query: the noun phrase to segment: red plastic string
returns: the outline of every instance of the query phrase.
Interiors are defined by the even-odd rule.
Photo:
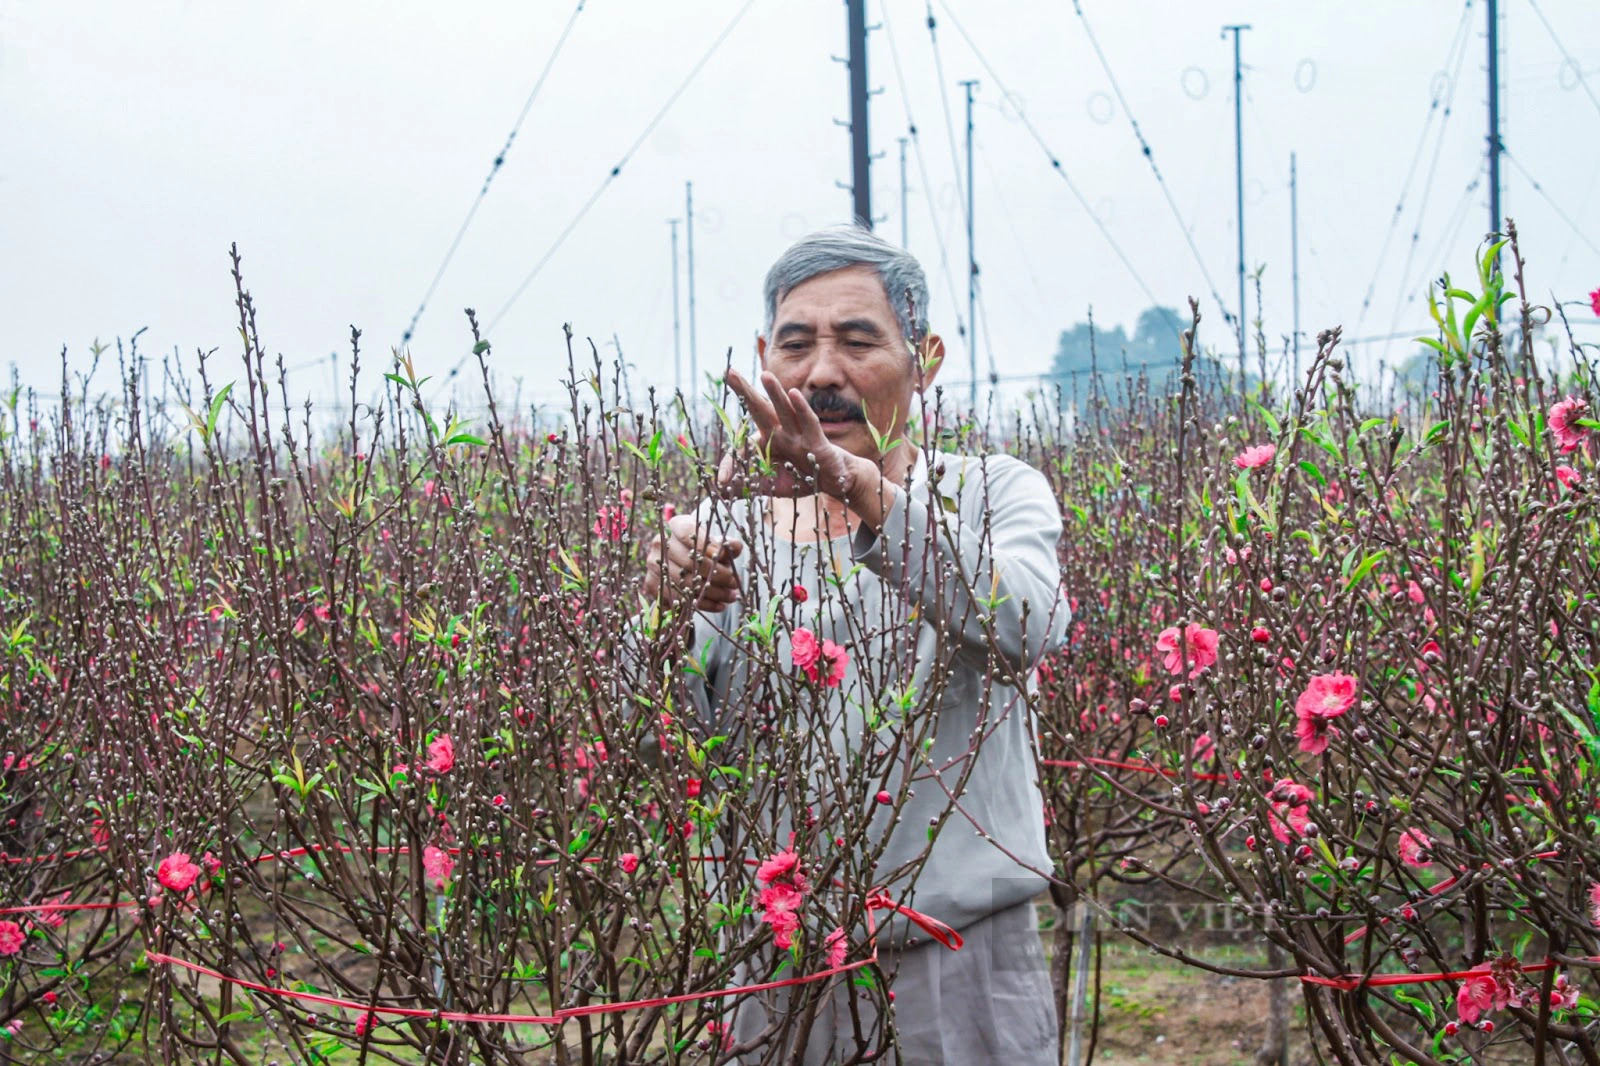
[[[1305,983],[1334,988],[1343,991],[1355,991],[1362,987],[1381,987],[1410,984],[1430,983],[1448,980],[1463,980],[1487,975],[1485,970],[1414,974],[1377,974],[1369,976],[1354,975],[1330,978],[1312,974],[1301,975],[1300,980]],[[1546,971],[1557,967],[1561,963],[1547,959],[1540,962],[1518,966],[1521,973],[1532,973]],[[1600,961],[1600,956],[1591,956],[1582,961]]]
[[[573,1018],[733,996],[810,983],[862,968],[878,961],[874,912],[881,909],[900,913],[952,951],[961,949],[964,940],[949,925],[893,901],[882,888],[871,891],[864,902],[872,951],[867,958],[795,978],[673,996],[560,1009],[553,1015],[485,1014],[375,1005],[318,994],[279,988],[232,976],[165,953],[147,952],[145,957],[152,963],[176,966],[264,994],[374,1015],[479,1023],[558,1025]]]

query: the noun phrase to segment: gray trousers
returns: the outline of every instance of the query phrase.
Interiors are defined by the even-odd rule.
[[[1031,901],[997,912],[959,931],[966,943],[957,952],[930,941],[901,952],[880,951],[880,962],[894,994],[890,1023],[899,1039],[900,1053],[875,1060],[895,1066],[1059,1066],[1060,1056],[1053,992]],[[854,973],[842,978],[811,1029],[804,1057],[805,1066],[837,1066],[871,1051],[883,1041],[883,1023],[861,989],[845,983]],[[735,1041],[755,1039],[787,1005],[787,988],[740,999],[732,1027]],[[744,1065],[784,1062],[788,1057],[774,1044],[741,1058]]]

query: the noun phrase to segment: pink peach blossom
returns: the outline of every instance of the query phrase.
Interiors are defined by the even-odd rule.
[[[1579,418],[1585,417],[1588,407],[1587,401],[1582,398],[1569,396],[1552,405],[1548,413],[1548,424],[1562,453],[1570,453],[1580,446],[1588,432],[1588,428],[1576,424]]]
[[[824,640],[821,649],[821,655],[828,665],[828,672],[822,679],[826,687],[835,688],[840,686],[845,675],[849,659],[847,651],[840,645],[830,640]],[[813,680],[818,679],[813,675]]]
[[[0,956],[8,956],[15,955],[21,952],[25,944],[26,938],[20,926],[15,922],[8,920],[0,920]]]
[[[1490,964],[1484,963],[1472,968],[1472,975],[1463,980],[1457,995],[1458,1016],[1463,1024],[1476,1024],[1483,1014],[1493,1010],[1503,1009],[1510,1003],[1511,993],[1509,987],[1490,972]]]
[[[1295,708],[1297,719],[1296,729],[1300,750],[1312,754],[1319,754],[1326,750],[1332,720],[1345,714],[1355,702],[1357,681],[1354,677],[1340,673],[1313,676],[1297,700]]]
[[[828,963],[830,967],[836,968],[842,964],[846,956],[848,947],[845,941],[844,929],[837,927],[825,938],[825,944],[828,949]]]
[[[821,644],[812,631],[804,627],[799,627],[794,630],[791,640],[791,657],[793,664],[815,677],[816,664],[822,653]]]
[[[1164,654],[1163,664],[1169,673],[1178,674],[1183,671],[1185,658],[1190,666],[1189,677],[1194,678],[1203,670],[1217,662],[1219,637],[1216,631],[1191,622],[1184,629],[1181,641],[1177,627],[1169,627],[1161,631],[1156,642],[1156,649]]]
[[[442,775],[450,772],[455,764],[455,756],[453,742],[449,735],[440,735],[429,744],[428,751],[427,768],[434,773]]]
[[[454,860],[447,850],[429,844],[423,851],[423,864],[424,876],[432,885],[435,891],[444,891],[453,873]]]
[[[1315,794],[1311,789],[1288,778],[1284,778],[1275,783],[1270,797],[1269,827],[1278,841],[1285,844],[1290,843],[1291,831],[1295,835],[1301,834],[1309,823],[1310,819],[1308,804]],[[1280,819],[1280,815],[1288,821],[1287,825]]]
[[[757,871],[757,881],[763,884],[770,884],[799,877],[798,855],[790,848],[776,853],[760,864]]]
[[[1251,469],[1266,466],[1274,460],[1276,452],[1275,445],[1267,444],[1249,447],[1234,457],[1233,462],[1235,466],[1241,469]]]
[[[1408,866],[1419,868],[1431,865],[1431,860],[1428,855],[1433,843],[1420,829],[1412,828],[1402,833],[1398,842],[1398,848],[1401,859]]]
[[[157,868],[157,880],[169,890],[181,892],[190,888],[201,874],[201,868],[192,862],[188,853],[174,852],[163,859]]]

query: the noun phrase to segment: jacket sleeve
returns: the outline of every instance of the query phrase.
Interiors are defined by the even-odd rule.
[[[1058,545],[1064,528],[1052,489],[1043,474],[1011,456],[977,458],[946,457],[947,462],[964,463],[953,514],[937,491],[930,496],[927,485],[898,490],[879,533],[861,527],[852,541],[852,558],[904,594],[925,621],[940,626],[958,645],[958,654],[982,661],[991,649],[1014,670],[1024,673],[1065,641],[1071,612],[1061,590]],[[929,483],[937,488],[955,479],[930,474]]]

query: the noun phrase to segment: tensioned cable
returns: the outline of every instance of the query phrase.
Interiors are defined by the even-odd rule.
[[[933,13],[930,0],[925,0],[927,7],[926,23],[931,43],[949,147],[963,222],[967,223],[965,191],[963,187],[963,174],[957,151],[947,85],[937,34],[937,23]]]
[[[1464,47],[1457,58],[1456,66],[1450,75],[1450,87],[1445,102],[1434,148],[1433,156],[1423,186],[1405,262],[1400,276],[1402,283],[1411,276],[1420,242],[1420,236],[1433,189],[1445,141],[1445,136],[1453,110],[1453,101],[1461,70],[1466,54]],[[1389,328],[1391,332],[1398,328],[1406,293],[1403,289],[1396,294],[1395,305]],[[1386,344],[1382,357],[1387,358],[1388,349]]]
[[[958,331],[964,334],[966,327],[960,311],[960,303],[949,264],[943,228],[939,217],[928,170],[914,118],[911,112],[910,98],[892,28],[887,2],[880,5],[880,14],[889,45],[907,124],[908,135],[913,146],[940,257],[940,269],[945,278],[956,319]]]
[[[1541,183],[1534,178],[1515,155],[1502,146],[1501,151],[1502,156],[1509,160],[1516,169],[1520,173],[1529,181],[1533,188],[1568,226],[1572,229],[1577,238],[1598,255],[1600,255],[1600,248],[1590,238],[1583,234],[1575,222],[1554,200],[1543,187]]]
[[[1473,195],[1482,183],[1487,171],[1487,159],[1482,159],[1476,174],[1466,185],[1440,230],[1440,237],[1423,262],[1438,264],[1447,247],[1456,240],[1466,219]],[[1407,285],[1402,278],[1403,292],[1410,294],[1405,297],[1405,305],[1415,303],[1417,296],[1417,286]],[[1370,342],[1380,340],[1386,341],[1403,338],[1390,334],[1373,337],[1359,338],[1358,341]],[[1430,283],[1429,279],[1438,276],[1437,270],[1430,267],[1428,277],[1421,279],[1421,285],[1424,289]]]
[[[1041,304],[1048,306],[1048,301],[1015,222],[1014,217],[1001,190],[1000,179],[986,150],[981,139],[975,137],[975,147],[981,158],[995,194],[995,200],[1017,247],[1018,254],[1036,294]]]
[[[757,0],[746,0],[675,89],[569,222],[518,285],[508,299],[488,322],[484,332],[491,332],[503,319],[623,170],[625,166],[642,146],[677,101],[746,15]],[[456,376],[471,354],[465,351],[435,388],[435,393]]]
[[[1104,52],[1086,17],[1079,0],[1072,0],[1072,5],[1082,24],[1087,37],[1140,146],[1142,151],[1214,300],[1226,320],[1233,321],[1234,317],[1221,297],[1201,255],[1190,228],[1186,223],[1171,191],[1154,157],[1152,149],[1133,113]]]
[[[1381,244],[1377,263],[1362,301],[1355,330],[1361,329],[1376,291],[1376,287],[1392,241],[1404,211],[1405,199],[1424,153],[1429,130],[1439,114],[1445,87],[1440,86],[1432,93],[1428,113],[1387,229]],[[1453,59],[1459,53],[1464,56],[1468,30],[1468,22],[1473,0],[1466,0],[1457,29],[1447,53],[1445,69],[1451,69]],[[1452,87],[1456,79],[1452,75],[1449,79]],[[1454,64],[1459,67],[1459,59]]]
[[[1086,198],[1025,112],[1019,111],[1019,118],[1034,140],[1046,155],[1052,168],[1059,174],[1072,194],[1116,256],[1152,305],[1158,305],[1159,301],[1105,225],[1091,208]],[[939,0],[940,6],[971,49],[988,75],[1005,96],[1011,96],[1010,91],[951,9],[946,0]]]
[[[1589,85],[1583,74],[1581,67],[1566,49],[1560,37],[1556,33],[1536,0],[1529,0],[1530,5],[1566,62],[1575,71],[1578,81],[1598,113],[1600,113],[1600,99]]]
[[[503,146],[494,159],[480,189],[402,336],[401,347],[409,342],[419,321],[482,203],[494,179],[500,170],[520,130],[566,42],[579,15],[585,6],[586,0],[579,0],[549,56],[543,69],[528,95],[520,112],[511,128]]]

